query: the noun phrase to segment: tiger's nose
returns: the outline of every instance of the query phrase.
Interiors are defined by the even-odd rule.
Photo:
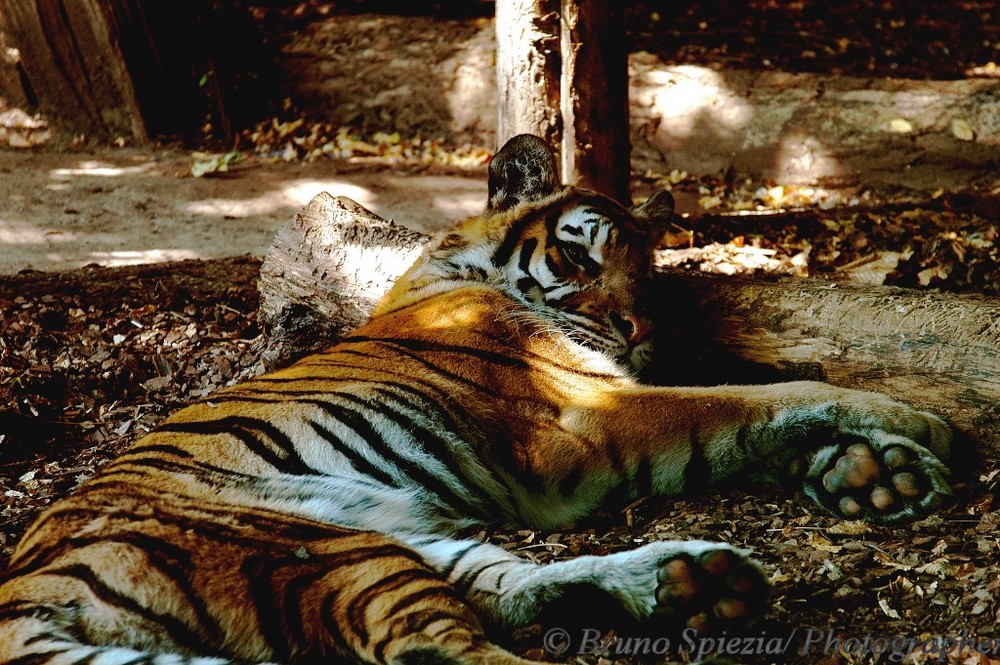
[[[632,315],[623,316],[613,311],[611,315],[612,322],[615,326],[632,345],[639,344],[651,334],[654,328],[653,323],[645,322]]]

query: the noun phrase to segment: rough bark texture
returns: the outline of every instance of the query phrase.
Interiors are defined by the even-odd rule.
[[[200,133],[207,117],[216,135],[227,135],[256,116],[266,98],[259,89],[269,67],[252,18],[236,0],[208,5],[187,0],[166,3],[153,0],[0,0],[5,32],[20,53],[22,97],[37,101],[38,109],[64,127],[79,133],[130,137],[141,142],[152,136]]]
[[[135,96],[135,91],[109,17],[104,11],[111,8],[101,0],[82,0],[66,3],[49,0],[3,0],[0,5],[5,31],[18,49],[28,98],[37,100],[39,109],[46,114],[64,121],[73,131],[129,136],[141,141],[147,139],[147,130]]]
[[[687,273],[667,272],[659,275],[655,297],[664,306],[659,313],[656,380],[679,384],[752,383],[799,379],[819,379],[854,388],[880,391],[946,416],[969,437],[995,450],[1000,449],[1000,302],[989,299],[878,286],[845,285],[815,280],[752,281]]]
[[[560,82],[558,0],[499,0],[496,4],[496,73],[498,93],[498,113],[497,146],[501,146],[514,136],[524,133],[539,135],[551,145],[558,145],[561,128],[559,101]]]
[[[617,4],[594,0],[498,0],[496,13],[498,106],[497,146],[519,133],[531,133],[541,136],[551,145],[560,147],[562,180],[599,191],[623,203],[630,203],[629,188],[630,162],[629,137],[628,58],[622,8]]]
[[[659,305],[657,328],[657,362],[651,377],[654,382],[673,384],[763,383],[799,379],[822,379],[841,386],[884,392],[947,417],[970,439],[992,450],[1000,450],[1000,301],[883,287],[851,286],[813,280],[788,280],[770,283],[687,273],[660,273],[652,296]],[[426,236],[383,221],[349,200],[321,194],[279,232],[261,270],[261,325],[270,338],[269,365],[327,344],[364,320],[382,294],[416,257]]]
[[[630,166],[628,76],[628,53],[625,36],[622,5],[601,0],[562,0],[561,35],[562,70],[561,75],[562,141],[562,170],[564,181],[599,191],[624,204],[630,204],[629,185]]]
[[[266,367],[277,366],[305,352],[322,348],[365,321],[379,300],[399,275],[417,258],[428,237],[380,218],[348,198],[321,193],[277,232],[261,267],[260,300],[260,323],[269,338],[261,359]]]
[[[4,99],[9,106],[17,108],[23,108],[34,102],[27,97],[22,80],[22,74],[15,48],[3,31],[4,17],[2,8],[0,10],[0,98]]]

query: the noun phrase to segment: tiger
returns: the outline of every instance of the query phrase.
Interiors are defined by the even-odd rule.
[[[763,568],[746,550],[722,542],[654,540],[635,549],[537,563],[470,534],[500,526],[540,530],[566,527],[602,509],[652,495],[675,496],[750,477],[775,479],[840,517],[892,524],[924,517],[947,500],[952,429],[942,419],[882,395],[813,382],[687,388],[646,385],[637,378],[652,359],[651,287],[654,249],[675,215],[672,195],[662,190],[631,209],[583,187],[560,184],[554,153],[538,136],[520,135],[505,143],[489,163],[486,209],[439,235],[379,303],[370,320],[322,352],[226,388],[175,413],[34,522],[17,547],[0,590],[0,662],[16,665],[217,665],[240,662],[301,663],[323,659],[370,664],[527,665],[493,636],[527,625],[577,592],[593,591],[602,611],[618,611],[639,625],[674,625],[705,632],[749,623],[765,611],[768,585]]]

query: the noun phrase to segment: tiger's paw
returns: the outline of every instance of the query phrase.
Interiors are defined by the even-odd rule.
[[[641,620],[661,620],[707,632],[723,627],[749,623],[763,611],[769,587],[758,564],[743,551],[726,544],[701,541],[675,542],[654,542],[634,551],[610,555],[624,560],[618,562],[619,578],[628,583],[616,591],[626,607],[632,606],[632,615]],[[621,591],[630,594],[631,598],[621,597]]]
[[[803,484],[805,493],[837,516],[877,523],[896,523],[921,519],[943,504],[952,495],[947,479],[950,470],[934,453],[906,437],[876,430],[866,433],[864,437],[847,436],[815,450],[805,458],[794,461],[791,470],[793,475],[804,475]]]

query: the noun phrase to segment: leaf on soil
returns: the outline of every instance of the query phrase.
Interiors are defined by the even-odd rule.
[[[976,135],[970,124],[964,120],[960,119],[954,119],[951,124],[951,132],[956,138],[962,141],[973,141]]]

